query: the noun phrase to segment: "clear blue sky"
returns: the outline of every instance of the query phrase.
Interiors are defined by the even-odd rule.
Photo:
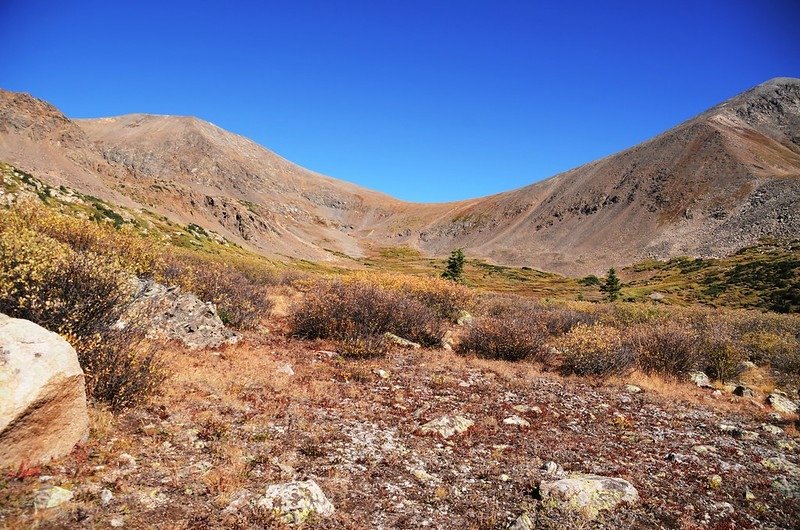
[[[633,2],[435,1],[228,1],[0,0],[0,87],[29,92],[53,103],[70,117],[93,117],[139,112],[194,115],[251,138],[305,167],[414,201],[441,201],[483,195],[522,186],[640,142],[728,97],[775,76],[800,77],[800,1],[645,1]]]

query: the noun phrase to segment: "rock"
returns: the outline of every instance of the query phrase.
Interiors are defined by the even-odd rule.
[[[447,330],[441,340],[441,346],[444,350],[448,351],[452,351],[454,347],[455,342],[452,331]]]
[[[109,525],[114,528],[119,528],[124,527],[124,521],[122,518],[118,517],[117,518],[113,518],[109,520]]]
[[[798,412],[798,405],[793,401],[787,397],[781,394],[773,392],[768,396],[767,401],[775,411],[782,413],[791,414]]]
[[[430,474],[422,468],[416,468],[411,470],[412,475],[416,478],[422,483],[439,482],[438,478]]]
[[[562,466],[553,461],[548,461],[542,465],[540,469],[550,476],[557,478],[565,478],[566,474]]]
[[[718,489],[722,486],[723,480],[721,476],[717,474],[713,474],[715,475],[711,475],[708,479],[708,484],[711,489]]]
[[[423,434],[438,434],[446,439],[464,432],[474,425],[473,421],[461,416],[448,416],[446,415],[433,420],[421,426],[419,430]]]
[[[263,496],[257,502],[257,508],[275,513],[284,523],[302,523],[312,515],[326,517],[333,515],[335,509],[316,482],[310,480],[291,482],[274,485],[270,485]]]
[[[131,455],[127,453],[121,453],[117,459],[120,464],[121,465],[128,468],[136,468],[136,462],[135,458]]]
[[[755,397],[754,391],[747,387],[743,385],[737,385],[733,390],[733,394],[738,396],[745,397]]]
[[[49,486],[39,490],[36,494],[34,500],[34,506],[37,510],[53,508],[58,506],[72,499],[73,497],[73,493],[67,489],[55,486]]]
[[[711,508],[713,513],[715,517],[720,518],[726,517],[732,515],[735,511],[734,507],[730,503],[722,501],[713,504]]]
[[[656,301],[660,301],[664,300],[665,296],[665,295],[659,292],[654,292],[647,296],[652,300]]]
[[[101,504],[104,506],[109,504],[113,498],[113,493],[108,489],[105,488],[101,490],[100,495]]]
[[[741,374],[745,372],[753,370],[757,368],[756,364],[750,361],[743,361],[736,366],[737,373]]]
[[[181,292],[179,287],[169,287],[150,280],[135,279],[136,287],[133,304],[126,315],[121,318],[117,325],[124,328],[130,320],[141,318],[137,315],[145,314],[149,317],[150,327],[148,334],[151,338],[177,341],[192,349],[216,348],[228,344],[236,343],[239,337],[232,331],[226,328],[213,303],[201,301],[195,294]]]
[[[704,372],[698,371],[693,371],[688,373],[690,381],[699,387],[706,388],[711,388],[711,383],[710,378]]]
[[[693,451],[699,454],[716,453],[717,451],[716,447],[708,445],[696,445],[692,447]]]
[[[629,393],[634,394],[641,393],[642,391],[641,387],[635,385],[629,384],[625,386],[625,391]]]
[[[230,501],[227,506],[223,509],[222,513],[226,515],[233,515],[239,512],[243,508],[245,507],[252,497],[252,494],[246,490],[240,490],[232,496]]]
[[[634,503],[638,501],[639,497],[637,490],[626,480],[587,474],[574,474],[566,478],[551,482],[542,482],[539,486],[539,492],[543,501],[553,500],[561,504],[562,508],[577,512],[590,520],[595,519],[600,511],[612,509],[621,503]]]
[[[295,374],[293,368],[290,364],[286,363],[279,363],[276,369],[276,372],[284,374],[290,376],[294,376]]]
[[[761,465],[769,471],[786,473],[790,475],[800,475],[800,466],[797,465],[781,457],[771,457],[761,461]]]
[[[474,317],[468,312],[464,310],[460,310],[458,314],[456,321],[456,325],[462,326],[470,324],[474,321]]]
[[[62,337],[26,320],[16,319],[0,314],[0,407],[0,468],[17,468],[23,463],[30,465],[42,464],[70,453],[77,443],[86,439],[89,433],[84,376],[75,351]]]
[[[375,374],[379,376],[382,379],[386,380],[390,378],[390,373],[387,371],[383,369],[377,369],[376,371],[375,369]]]
[[[796,498],[800,498],[800,481],[794,480],[789,480],[785,477],[782,476],[775,479],[771,484],[774,489],[787,497]]]
[[[756,497],[748,487],[745,488],[744,496],[745,500],[750,501],[752,501],[756,499]]]
[[[530,427],[531,424],[526,420],[516,415],[513,415],[504,419],[502,423],[509,425],[514,425],[522,427]]]
[[[528,513],[522,513],[509,528],[509,530],[534,530],[535,526],[533,521]]]
[[[761,423],[761,429],[768,433],[775,435],[779,435],[784,433],[784,430],[780,427],[770,424],[763,423],[762,425]]]
[[[405,348],[414,349],[418,349],[422,348],[420,344],[403,338],[388,332],[383,335],[388,341],[396,345]]]

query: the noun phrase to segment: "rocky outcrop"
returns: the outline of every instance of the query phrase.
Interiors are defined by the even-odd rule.
[[[183,292],[179,287],[168,287],[151,280],[137,280],[137,289],[134,301],[126,317],[122,319],[120,325],[125,325],[127,320],[134,320],[146,313],[149,324],[149,337],[157,339],[178,341],[191,349],[215,348],[228,344],[232,344],[238,341],[238,336],[232,331],[226,328],[212,303],[202,301],[194,294]]]
[[[76,352],[62,337],[29,321],[0,315],[0,418],[0,468],[41,464],[68,454],[78,442],[88,436],[88,420],[83,372],[79,364]]]

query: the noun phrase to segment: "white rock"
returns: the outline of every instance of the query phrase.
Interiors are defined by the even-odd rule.
[[[514,425],[522,427],[529,427],[530,423],[526,420],[517,415],[513,415],[508,417],[503,420],[503,423],[509,425]]]
[[[110,503],[113,498],[113,493],[108,489],[105,488],[101,490],[100,495],[101,504],[105,506],[106,505]]]
[[[420,427],[421,434],[438,434],[446,439],[464,432],[474,425],[474,422],[462,416],[448,416],[446,415],[430,421]]]
[[[34,506],[36,510],[54,508],[72,499],[73,497],[73,493],[67,489],[55,486],[49,486],[39,490],[34,499]]]
[[[0,417],[0,468],[18,468],[21,463],[42,464],[70,453],[75,445],[88,437],[88,418],[83,374],[76,352],[62,337],[26,320],[16,319],[0,314]]]
[[[313,480],[272,485],[267,488],[265,493],[257,502],[257,508],[275,513],[284,523],[302,523],[312,515],[327,517],[331,516],[335,511],[334,507],[322,491],[318,484]]]
[[[768,396],[767,400],[774,410],[781,413],[793,414],[798,412],[798,404],[787,397],[778,393],[773,393]]]

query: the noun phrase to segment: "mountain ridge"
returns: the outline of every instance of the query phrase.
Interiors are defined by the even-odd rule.
[[[49,104],[32,97],[0,90],[0,159],[40,176],[53,185],[65,184],[124,206],[150,208],[174,220],[208,227],[260,252],[270,255],[329,261],[338,261],[337,252],[359,257],[385,246],[410,246],[430,255],[441,255],[456,247],[465,247],[469,254],[507,265],[525,265],[567,274],[595,273],[613,265],[624,265],[645,258],[668,258],[680,255],[711,257],[728,254],[766,237],[797,237],[800,233],[800,216],[794,212],[800,196],[800,79],[774,78],[713,107],[640,144],[523,187],[483,197],[443,203],[412,203],[307,170],[249,139],[194,117],[135,114],[104,118],[70,120]]]

